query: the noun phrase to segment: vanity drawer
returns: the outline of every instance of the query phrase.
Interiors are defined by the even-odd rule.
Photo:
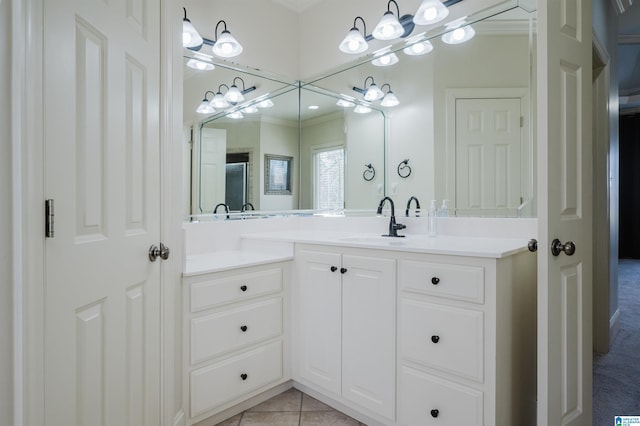
[[[399,413],[399,425],[403,426],[430,425],[483,425],[483,392],[432,376],[406,366],[401,366],[400,376]]]
[[[195,364],[223,353],[238,349],[282,334],[282,298],[277,297],[204,316],[198,317],[191,320],[191,363]]]
[[[191,372],[190,377],[191,416],[194,417],[223,404],[245,395],[264,386],[277,381],[283,377],[282,354],[282,341],[277,341]]]
[[[400,355],[402,359],[480,382],[484,380],[483,348],[484,336],[484,312],[405,299],[401,299],[400,308],[399,332]]]
[[[191,312],[197,312],[209,308],[253,297],[280,291],[282,288],[282,267],[277,267],[255,272],[237,275],[195,283],[191,285],[190,294],[190,300]]]
[[[484,303],[484,267],[435,263],[406,260],[401,260],[399,268],[399,285],[402,290],[426,294],[434,296],[478,303]]]

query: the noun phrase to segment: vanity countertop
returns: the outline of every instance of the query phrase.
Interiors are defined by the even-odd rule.
[[[231,250],[227,251],[218,251],[188,256],[186,257],[183,269],[183,276],[190,276],[216,272],[233,269],[240,267],[247,267],[277,262],[291,260],[294,256],[281,253],[267,253],[259,251],[243,250]]]
[[[265,232],[244,234],[241,236],[245,241],[249,240],[314,244],[409,252],[491,258],[503,258],[527,250],[527,240],[520,238],[497,238],[475,237],[445,236],[429,237],[423,234],[412,234],[401,238],[395,237],[384,237],[379,234],[350,234],[342,232],[312,231],[296,231]]]

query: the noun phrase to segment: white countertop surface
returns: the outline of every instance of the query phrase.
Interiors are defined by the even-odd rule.
[[[282,261],[291,260],[293,257],[289,255],[277,253],[267,253],[255,251],[243,250],[232,250],[228,251],[219,251],[189,256],[186,257],[183,273],[183,276],[189,276],[222,271],[242,267],[253,266]]]
[[[287,231],[243,234],[242,238],[249,240],[256,240],[316,244],[386,250],[424,253],[431,254],[452,255],[491,258],[502,258],[527,250],[527,240],[520,238],[493,238],[446,236],[429,237],[423,234],[406,235],[405,237],[384,237],[380,234],[361,234],[335,233],[323,231]]]

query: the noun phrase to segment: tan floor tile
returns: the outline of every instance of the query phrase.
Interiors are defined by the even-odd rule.
[[[299,390],[292,388],[262,403],[247,410],[249,412],[299,412],[301,408],[302,394]]]
[[[299,412],[245,412],[240,423],[240,426],[299,426]]]
[[[358,421],[340,412],[334,410],[332,411],[306,412],[301,412],[300,422],[300,426],[359,426],[360,424]]]
[[[333,408],[310,396],[306,394],[303,394],[302,403],[302,411],[329,411],[333,410]]]
[[[216,426],[237,426],[240,424],[240,420],[242,416],[242,413],[239,414],[227,420],[220,423],[216,424]]]

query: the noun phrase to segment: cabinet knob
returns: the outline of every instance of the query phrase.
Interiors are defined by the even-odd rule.
[[[430,413],[433,418],[437,418],[439,414],[439,410],[438,409],[434,409],[430,411]]]
[[[246,285],[243,285],[240,287],[241,291],[246,292],[248,288]]]
[[[431,341],[435,344],[437,344],[439,342],[440,338],[438,335],[435,335],[431,336]]]
[[[431,282],[434,285],[438,285],[440,281],[441,280],[437,277],[432,277]]]
[[[240,376],[243,381],[247,380],[248,376],[246,373],[242,373]]]
[[[342,267],[341,269],[340,267],[340,271],[342,275],[343,274],[347,272],[347,268]]]
[[[330,268],[331,272],[336,272],[338,268],[335,266],[331,266]]]
[[[240,328],[242,332],[246,332],[248,328],[246,325],[241,326]]]

